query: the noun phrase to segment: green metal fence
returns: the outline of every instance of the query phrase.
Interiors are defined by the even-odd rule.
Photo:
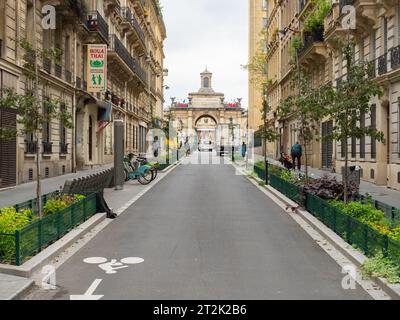
[[[371,256],[380,251],[384,252],[388,256],[400,266],[400,243],[390,238],[386,235],[381,234],[367,225],[355,219],[349,215],[344,213],[324,200],[312,194],[307,194],[306,209],[344,239],[350,244],[354,245],[362,250],[367,256]]]
[[[257,165],[254,165],[254,171],[261,180],[265,181],[266,177],[265,168]]]
[[[301,205],[305,205],[305,198],[302,191],[301,187],[295,185],[288,182],[274,174],[270,174],[269,177],[271,187],[275,188],[276,189],[280,192],[282,193],[290,199]]]
[[[394,207],[382,202],[378,201],[379,200],[370,199],[367,197],[361,194],[360,198],[360,202],[365,204],[366,203],[370,202],[372,200],[372,204],[376,209],[380,210],[385,213],[385,217],[389,220],[390,220],[394,223],[400,223],[400,209]]]
[[[36,198],[14,205],[15,210],[18,211],[22,209],[31,209],[33,213],[37,213],[36,202]],[[42,205],[45,205],[48,199],[50,199],[56,197],[58,194],[59,196],[59,191],[55,191],[44,195],[42,195],[41,199]]]
[[[91,194],[85,198],[58,212],[47,216],[30,224],[21,230],[15,232],[15,234],[4,234],[0,233],[0,259],[4,262],[14,264],[18,266],[55,241],[59,239],[75,227],[85,221],[96,213],[96,194]]]

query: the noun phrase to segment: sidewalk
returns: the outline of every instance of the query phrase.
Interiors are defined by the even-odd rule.
[[[368,194],[374,199],[387,204],[396,208],[400,208],[400,192],[386,187],[387,186],[379,186],[372,183],[361,180],[360,189],[360,194]],[[328,171],[321,170],[309,167],[309,175],[315,178],[319,178],[325,175],[333,176],[337,178],[338,182],[342,180],[341,174],[336,173],[332,173]],[[271,164],[282,167],[281,163],[279,161],[272,159],[268,159]],[[254,154],[255,161],[264,161],[264,157]],[[304,173],[304,165],[302,171]]]
[[[25,184],[17,185],[16,187],[0,191],[0,208],[9,206],[13,205],[32,199],[36,197],[36,182],[30,182]],[[74,173],[64,175],[51,178],[43,179],[41,184],[42,190],[42,194],[50,193],[63,187],[65,181],[78,178],[92,174],[111,168],[113,164],[109,164],[89,170],[81,171]]]

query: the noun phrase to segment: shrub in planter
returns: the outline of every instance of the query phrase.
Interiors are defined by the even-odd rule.
[[[81,195],[62,195],[62,196],[52,199],[48,200],[44,206],[43,208],[44,214],[44,216],[50,215],[62,210],[66,208],[76,202],[81,200],[85,198],[85,196]]]
[[[343,200],[343,192],[344,188],[343,183],[338,181],[335,177],[330,177],[326,175],[319,179],[313,180],[307,185],[303,187],[304,192],[312,194],[317,196],[323,199],[330,200],[339,200],[337,199]],[[355,200],[358,196],[358,190],[354,184],[350,184],[348,187],[349,195],[349,199]]]
[[[14,234],[18,230],[20,230],[31,223],[31,218],[32,212],[29,210],[23,210],[23,212],[16,212],[15,208],[5,208],[1,209],[0,220],[0,233],[10,234]],[[10,261],[14,258],[15,254],[15,238],[6,236],[0,235],[0,257],[6,261]]]

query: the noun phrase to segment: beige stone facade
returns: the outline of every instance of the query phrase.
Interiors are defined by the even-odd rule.
[[[264,0],[249,0],[249,22],[250,20],[249,29],[249,61],[251,61],[253,56],[256,55],[258,50],[263,50],[263,40],[262,32],[267,22],[267,14],[270,1]],[[249,78],[249,88],[248,92],[249,102],[248,110],[249,116],[249,128],[256,131],[262,124],[261,116],[262,100],[262,95],[256,83],[252,82],[252,76],[250,73]]]
[[[39,59],[40,77],[39,94],[41,99],[46,97],[60,99],[68,110],[73,115],[74,129],[64,129],[57,119],[50,123],[39,144],[43,177],[50,177],[71,172],[75,170],[113,162],[113,119],[123,119],[125,124],[125,152],[146,152],[146,133],[156,120],[163,118],[164,54],[163,43],[166,37],[166,31],[160,7],[157,0],[85,0],[72,2],[68,0],[36,0],[37,34],[33,35],[33,0],[1,0],[0,5],[0,57],[1,87],[12,87],[20,93],[25,93],[26,85],[21,67],[23,53],[18,41],[25,38],[32,43],[36,41],[39,50],[55,48],[61,49],[62,53],[60,61],[45,58]],[[35,151],[38,145],[28,137],[17,137],[16,150],[7,155],[7,160],[2,161],[1,175],[4,182],[0,187],[26,182],[35,177]],[[107,91],[95,94],[88,92],[87,75],[87,48],[89,44],[107,44],[107,70]],[[44,16],[42,9],[45,4],[55,7],[56,17],[56,30],[43,29],[41,23]],[[16,162],[16,168],[9,170],[4,168],[4,163]],[[2,142],[3,148],[8,143]]]
[[[368,137],[364,139],[352,139],[348,143],[351,165],[359,165],[362,169],[362,179],[378,184],[400,189],[400,122],[399,113],[400,83],[399,79],[400,65],[400,5],[390,0],[375,2],[359,0],[334,2],[331,12],[326,16],[323,29],[308,33],[302,32],[304,22],[308,14],[314,9],[312,1],[302,0],[298,1],[283,0],[279,1],[268,1],[267,50],[267,62],[268,78],[272,80],[268,92],[268,100],[272,108],[268,117],[269,121],[281,135],[280,141],[267,145],[268,155],[276,158],[281,150],[289,153],[291,145],[298,139],[296,120],[290,118],[283,119],[278,117],[277,108],[280,102],[296,92],[296,88],[291,85],[290,52],[290,44],[295,36],[300,36],[304,46],[299,52],[299,62],[308,70],[313,88],[330,82],[334,87],[347,75],[336,39],[338,37],[350,37],[356,40],[356,60],[370,61],[374,63],[376,76],[375,80],[382,84],[385,93],[382,99],[375,98],[371,101],[372,113],[365,116],[364,126],[372,125],[384,132],[386,143],[379,143]],[[344,152],[341,144],[330,141],[316,141],[307,149],[312,167],[340,171],[344,164]],[[349,31],[341,28],[345,17],[345,5],[350,5],[354,7],[356,20],[355,30]],[[324,119],[320,124],[320,136],[328,134],[334,124],[332,119]],[[279,31],[286,27],[286,31],[283,35]]]
[[[200,74],[201,80],[201,86],[199,90],[188,94],[187,102],[181,102],[173,101],[168,113],[163,120],[173,119],[175,125],[178,129],[179,140],[184,143],[186,139],[193,145],[206,141],[211,143],[214,149],[222,143],[231,143],[229,133],[230,124],[234,126],[234,143],[237,146],[246,141],[247,113],[241,106],[241,102],[237,101],[232,103],[225,102],[225,95],[214,91],[212,87],[212,80],[213,74],[207,70]]]

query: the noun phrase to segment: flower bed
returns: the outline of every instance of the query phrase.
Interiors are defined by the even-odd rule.
[[[29,258],[33,256],[49,245],[63,236],[75,227],[83,222],[96,213],[96,195],[92,194],[86,197],[81,195],[67,195],[53,194],[47,197],[43,207],[43,216],[40,220],[32,206],[34,200],[24,203],[30,205],[18,205],[14,207],[0,209],[0,261],[4,263],[20,265]]]

